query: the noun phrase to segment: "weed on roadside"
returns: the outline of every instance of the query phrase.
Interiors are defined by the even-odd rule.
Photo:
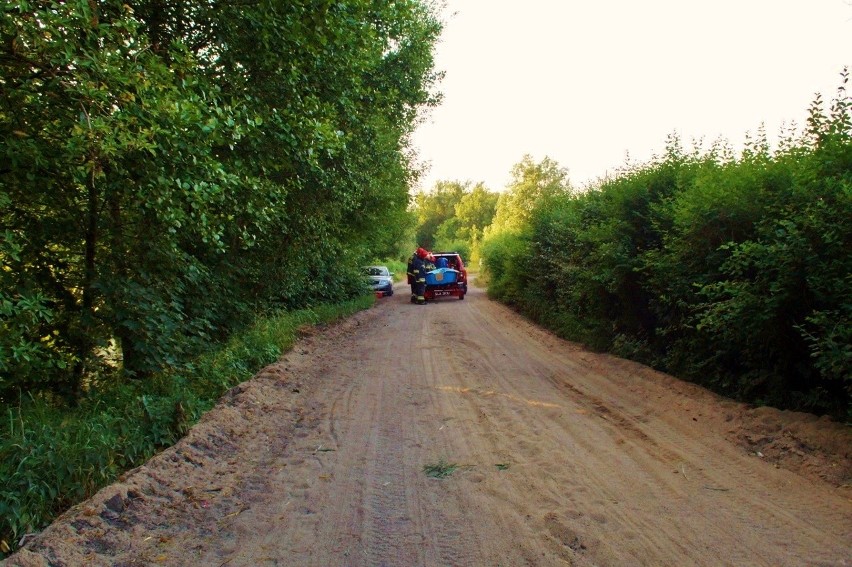
[[[424,465],[423,470],[428,477],[440,479],[448,477],[454,473],[459,467],[456,463],[447,463],[444,459],[440,459],[437,464],[430,464]]]

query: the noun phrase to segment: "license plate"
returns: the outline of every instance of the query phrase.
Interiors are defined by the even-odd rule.
[[[434,294],[436,297],[441,296],[448,296],[453,295],[451,291],[440,290],[436,290]]]

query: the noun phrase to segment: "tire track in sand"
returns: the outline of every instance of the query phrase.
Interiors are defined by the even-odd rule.
[[[376,307],[316,333],[308,333],[291,353],[230,393],[179,443],[59,520],[7,563],[14,565],[81,564],[102,565],[274,565],[325,566],[566,565],[849,565],[852,549],[852,504],[847,490],[811,480],[764,462],[728,441],[737,405],[633,363],[589,352],[538,329],[472,287],[465,301],[443,300],[426,307],[410,305],[403,293],[381,301]],[[442,459],[461,465],[448,479],[430,480],[421,469]]]

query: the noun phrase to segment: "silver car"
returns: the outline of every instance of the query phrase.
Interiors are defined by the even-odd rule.
[[[383,296],[393,296],[393,273],[385,266],[366,266],[364,270],[368,278],[368,283],[375,292],[381,292]]]

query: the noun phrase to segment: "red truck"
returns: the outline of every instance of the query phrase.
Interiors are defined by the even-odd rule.
[[[467,272],[460,254],[456,252],[433,252],[435,265],[441,265],[440,259],[445,258],[447,262],[447,270],[438,269],[427,273],[425,296],[426,300],[433,300],[439,297],[453,296],[463,300],[467,291]]]

